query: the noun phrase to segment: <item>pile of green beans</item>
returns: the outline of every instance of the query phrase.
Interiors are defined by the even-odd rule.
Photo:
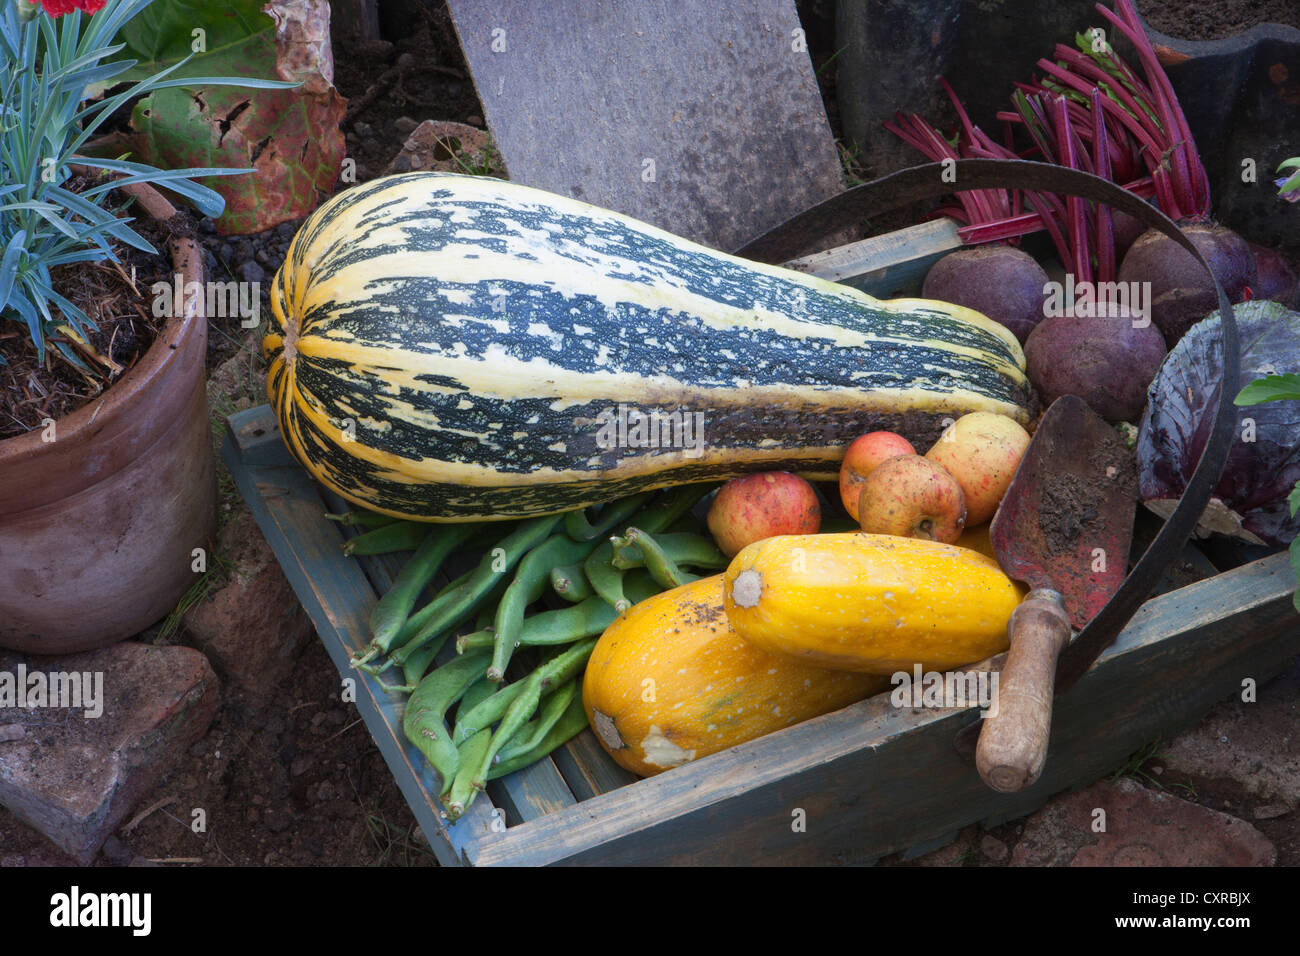
[[[631,496],[600,507],[523,520],[516,523],[434,524],[394,520],[355,511],[343,523],[370,529],[348,540],[344,551],[355,556],[414,551],[370,614],[371,642],[353,657],[352,666],[378,677],[386,690],[407,694],[402,729],[438,775],[444,816],[454,822],[490,781],[542,759],[588,726],[581,698],[581,674],[600,634],[633,604],[696,577],[685,566],[710,573],[726,566],[726,559],[688,513],[714,486],[691,485]],[[482,552],[479,564],[420,603],[448,556],[464,551]],[[435,667],[437,654],[457,634],[454,655]],[[401,683],[385,683],[380,676],[391,669],[401,673]]]

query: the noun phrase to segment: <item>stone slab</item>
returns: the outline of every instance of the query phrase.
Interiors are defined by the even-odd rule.
[[[0,725],[22,727],[23,734],[0,743],[0,804],[84,865],[90,862],[119,824],[174,767],[187,748],[205,733],[219,705],[219,683],[205,656],[191,648],[124,642],[98,650],[55,658],[0,653]],[[47,692],[56,685],[66,693],[57,697]],[[60,675],[84,675],[65,682]],[[47,685],[43,698],[38,692],[40,683]],[[72,696],[74,685],[82,696]]]

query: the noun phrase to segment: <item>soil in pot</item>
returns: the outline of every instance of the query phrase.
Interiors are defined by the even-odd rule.
[[[5,320],[0,329],[0,404],[0,441],[17,436],[69,415],[104,392],[149,351],[165,319],[153,316],[151,287],[156,281],[172,282],[173,270],[167,245],[172,236],[193,236],[194,226],[188,213],[181,211],[165,223],[139,216],[132,227],[161,252],[155,256],[112,241],[120,262],[77,263],[53,268],[50,273],[59,292],[78,306],[96,323],[88,335],[93,354],[67,335],[54,335],[47,343],[45,360],[41,360],[24,324]],[[78,369],[54,346],[60,342],[69,345],[86,366]],[[85,181],[72,182],[74,192]]]

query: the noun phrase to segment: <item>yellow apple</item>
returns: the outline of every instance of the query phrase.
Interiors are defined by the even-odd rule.
[[[1020,424],[1006,416],[985,412],[974,412],[963,416],[950,425],[925,455],[928,459],[940,465],[952,475],[961,486],[966,499],[967,522],[973,526],[989,521],[996,511],[1030,442],[1030,435]]]

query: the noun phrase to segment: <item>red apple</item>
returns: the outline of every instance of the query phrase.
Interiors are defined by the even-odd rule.
[[[870,472],[862,484],[858,512],[860,526],[863,532],[894,535],[953,543],[960,537],[966,521],[966,502],[960,485],[944,468],[927,458],[913,454],[887,459]]]
[[[897,434],[886,431],[877,431],[860,436],[848,446],[839,474],[839,486],[842,503],[851,518],[858,520],[858,505],[862,483],[870,472],[885,460],[901,455],[916,454],[916,450],[908,440]]]
[[[730,480],[718,492],[708,512],[707,524],[719,548],[728,556],[733,556],[750,543],[774,536],[788,534],[816,534],[820,527],[820,506],[814,489],[806,480],[787,472],[765,472]]]

